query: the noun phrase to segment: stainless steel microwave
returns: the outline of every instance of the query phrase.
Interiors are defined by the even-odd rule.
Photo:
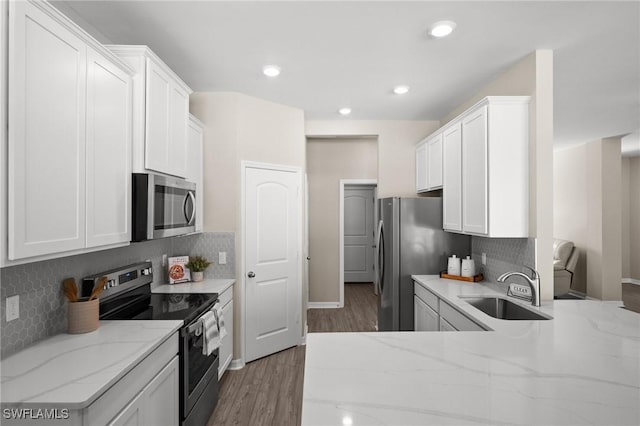
[[[134,173],[132,184],[132,241],[141,241],[187,234],[195,231],[196,211],[196,187],[195,183],[188,182],[182,179],[152,174],[140,173]]]

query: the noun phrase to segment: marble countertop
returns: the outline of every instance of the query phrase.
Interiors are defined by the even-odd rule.
[[[484,332],[392,332],[370,333],[311,333],[307,335],[302,425],[422,425],[426,424],[451,425],[473,424],[518,425],[640,424],[640,315],[620,308],[622,302],[605,302],[586,300],[563,300],[543,303],[539,309],[554,318],[546,321],[502,321],[488,316],[469,305],[459,295],[505,295],[497,285],[442,280],[436,276],[416,276],[420,283],[446,301],[492,330]]]
[[[31,404],[50,407],[57,406],[70,409],[81,409],[88,406],[110,387],[118,381],[180,328],[183,322],[175,320],[158,321],[130,320],[128,321],[101,321],[98,330],[83,334],[63,334],[55,335],[2,360],[0,384],[3,404]]]
[[[200,282],[192,282],[176,284],[165,284],[152,288],[152,293],[216,293],[221,294],[235,283],[235,279],[206,279]]]

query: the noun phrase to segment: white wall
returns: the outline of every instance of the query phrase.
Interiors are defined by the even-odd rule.
[[[433,132],[439,127],[439,121],[377,121],[355,120],[341,120],[319,121],[310,120],[305,123],[307,137],[312,138],[316,136],[378,136],[378,198],[390,196],[416,196],[415,187],[415,146],[419,141]]]
[[[554,237],[573,241],[580,251],[579,263],[575,274],[573,289],[586,292],[588,296],[604,300],[620,300],[624,253],[622,236],[625,213],[623,200],[624,176],[620,152],[620,138],[608,138],[556,151],[554,155]]]
[[[204,231],[231,231],[236,233],[236,283],[234,295],[234,322],[236,326],[234,332],[234,358],[240,358],[243,344],[240,335],[243,313],[244,278],[241,261],[242,227],[241,216],[241,161],[245,160],[299,167],[305,173],[306,147],[304,129],[304,112],[296,108],[281,105],[237,93],[218,93],[206,92],[192,94],[190,98],[190,112],[205,124],[204,143]],[[303,309],[302,325],[306,323],[306,309]],[[306,296],[300,303],[305,307]],[[302,295],[306,295],[306,288],[302,289]]]
[[[536,50],[516,63],[504,73],[493,80],[446,116],[441,122],[445,124],[486,96],[510,96],[523,95],[530,96],[529,162],[530,182],[529,217],[530,237],[536,238],[536,266],[541,278],[541,297],[546,300],[553,299],[553,137],[553,50]]]
[[[309,191],[309,251],[311,259],[309,263],[309,302],[338,302],[340,298],[340,226],[340,179],[377,179],[378,148],[376,138],[337,139],[307,139],[307,167]]]
[[[640,281],[640,156],[622,159],[622,277],[623,279]]]

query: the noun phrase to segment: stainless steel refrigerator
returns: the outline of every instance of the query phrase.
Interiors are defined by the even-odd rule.
[[[471,241],[469,236],[444,232],[442,224],[442,197],[406,198],[395,198],[383,198],[379,202],[380,223],[378,227],[377,256],[378,283],[379,287],[378,304],[378,331],[414,331],[413,286],[412,275],[438,274],[447,268],[447,258],[453,254],[462,257],[471,254]]]

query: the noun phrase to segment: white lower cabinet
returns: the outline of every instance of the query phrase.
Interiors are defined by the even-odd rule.
[[[486,331],[486,329],[441,299],[433,293],[417,282],[414,282],[414,331]]]
[[[233,285],[219,295],[220,302],[223,307],[223,314],[225,322],[225,327],[227,331],[227,335],[222,340],[219,352],[219,378],[222,376],[232,361],[233,355]]]
[[[432,309],[423,301],[418,296],[414,296],[414,327],[415,331],[438,331],[439,329],[438,319],[439,317],[437,312]]]

